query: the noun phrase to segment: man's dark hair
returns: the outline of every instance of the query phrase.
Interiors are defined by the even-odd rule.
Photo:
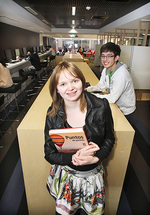
[[[100,52],[100,56],[102,53],[103,52],[109,52],[109,51],[114,53],[115,57],[118,55],[120,56],[121,51],[120,46],[115,44],[116,43],[109,42],[105,44],[101,47]]]
[[[27,52],[30,52],[32,55],[34,52],[35,51],[31,48],[27,50],[29,51]]]

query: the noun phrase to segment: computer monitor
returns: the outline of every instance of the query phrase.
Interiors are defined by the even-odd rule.
[[[26,56],[27,52],[27,48],[25,47],[22,48],[24,57]]]
[[[20,58],[20,50],[19,49],[15,49],[15,53],[16,57],[19,56]]]
[[[40,51],[40,47],[38,46],[36,48],[38,54]]]
[[[36,52],[36,47],[33,47],[33,51]]]
[[[40,47],[40,51],[42,54],[43,50],[43,45],[41,45]]]
[[[11,49],[6,49],[5,51],[4,49],[5,56],[8,62],[11,62],[9,61],[13,59],[12,50]]]

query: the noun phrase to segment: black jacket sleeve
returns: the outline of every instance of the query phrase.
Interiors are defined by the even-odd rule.
[[[101,147],[100,148],[99,152],[98,150],[95,156],[97,156],[99,158],[99,162],[100,162],[104,159],[107,158],[110,153],[115,142],[114,131],[114,127],[112,115],[110,107],[108,102],[107,99],[103,99],[104,101],[104,109],[105,125],[105,137]]]

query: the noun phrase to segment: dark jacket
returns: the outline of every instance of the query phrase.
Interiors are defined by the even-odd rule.
[[[57,113],[55,117],[49,117],[48,114],[46,118],[45,131],[45,158],[48,162],[52,164],[67,165],[73,168],[74,169],[82,171],[86,171],[95,168],[102,160],[108,156],[113,146],[115,141],[114,134],[113,121],[110,107],[108,101],[105,99],[101,99],[85,91],[85,95],[87,103],[87,111],[84,128],[87,139],[97,144],[100,148],[100,150],[94,155],[99,158],[99,162],[95,164],[82,166],[74,166],[71,161],[72,161],[72,154],[70,153],[64,154],[66,153],[58,153],[58,152],[52,140],[49,135],[49,129],[63,128],[65,127],[66,117],[63,105],[60,105],[60,106]],[[51,106],[48,110],[48,113],[51,109]]]
[[[38,55],[39,54],[34,53],[30,55],[30,60],[31,64],[35,67],[36,71],[39,71],[41,68],[40,59]]]

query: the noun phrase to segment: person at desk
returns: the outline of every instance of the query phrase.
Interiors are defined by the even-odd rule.
[[[40,58],[39,57],[37,53],[32,50],[34,49],[29,49],[27,53],[26,60],[29,60],[31,62],[32,66],[28,67],[28,71],[32,70],[36,70],[37,71],[41,70]]]
[[[51,95],[53,102],[50,108],[48,109],[48,113],[46,117],[45,128],[45,143],[44,147],[45,151],[45,158],[52,166],[48,177],[47,186],[49,192],[56,199],[56,214],[78,214],[79,210],[85,211],[87,215],[93,213],[101,215],[104,214],[104,205],[105,197],[103,175],[104,177],[104,170],[102,164],[102,160],[109,156],[115,141],[114,134],[113,121],[110,107],[108,101],[105,99],[101,99],[85,91],[85,79],[82,73],[77,66],[67,61],[63,61],[56,66],[52,73],[49,86]],[[83,127],[87,138],[90,144],[74,153],[64,153],[58,152],[49,134],[49,130],[52,129],[70,128],[73,127]]]
[[[116,103],[117,105],[129,121],[134,117],[136,108],[135,103],[136,99],[135,98],[135,93],[133,85],[132,79],[127,69],[125,64],[119,62],[119,59],[121,51],[120,46],[115,44],[116,43],[108,42],[102,46],[100,50],[101,60],[104,66],[104,68],[102,72],[100,80],[96,86],[90,86],[85,89],[89,92],[102,91],[102,92],[107,91],[107,94],[102,95],[96,93],[95,95],[100,98],[107,98],[109,102],[110,103]]]
[[[67,51],[68,53],[68,48],[67,50],[66,46],[64,46],[63,53],[64,56]]]
[[[28,75],[32,70],[33,72],[32,79],[33,77],[33,79],[37,77],[37,74],[35,74],[35,71],[39,71],[41,70],[41,66],[40,59],[37,53],[36,53],[31,49],[28,50],[25,60],[26,58],[27,62],[28,60],[30,61],[32,65],[27,68],[26,71],[22,70],[23,69],[19,70],[19,75],[21,76]]]
[[[79,49],[76,51],[79,52],[82,56],[82,50],[80,46]]]
[[[3,88],[7,88],[12,86],[13,85],[13,81],[11,76],[10,71],[6,66],[6,64],[5,59],[1,58],[0,61],[0,87]]]
[[[56,54],[54,50],[51,46],[50,44],[48,47],[49,54],[45,57],[48,58],[49,56],[50,61],[54,60],[56,56]]]
[[[86,56],[86,51],[84,47],[83,46],[82,53],[85,58]]]

